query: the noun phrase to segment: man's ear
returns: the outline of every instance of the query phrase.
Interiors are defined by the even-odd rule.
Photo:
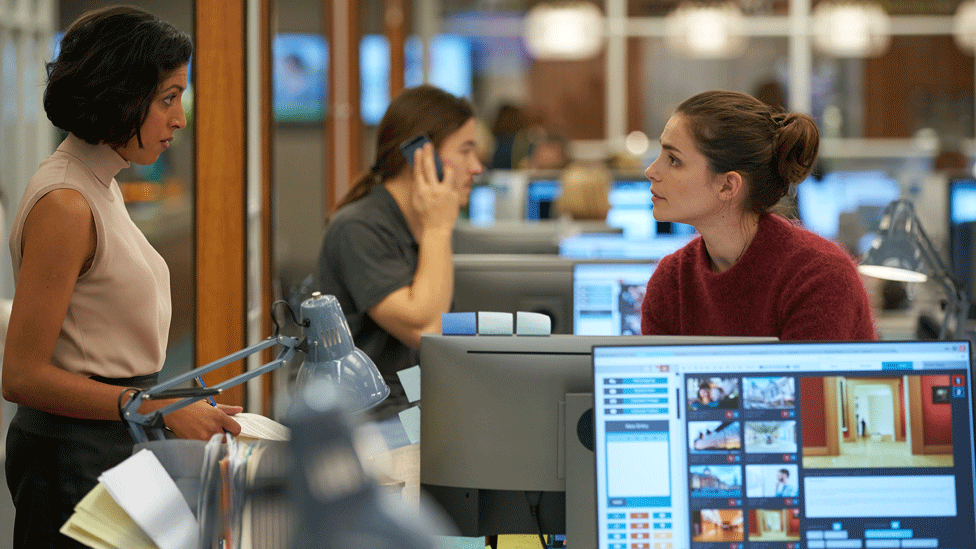
[[[745,193],[745,183],[740,173],[734,171],[730,171],[720,176],[719,198],[728,201],[743,197]]]

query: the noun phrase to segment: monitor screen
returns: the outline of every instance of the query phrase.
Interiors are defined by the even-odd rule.
[[[900,184],[882,171],[853,172],[829,172],[820,179],[810,177],[797,186],[797,206],[800,219],[804,226],[827,239],[843,242],[851,241],[857,253],[865,252],[873,240],[885,207],[900,196]]]
[[[607,221],[609,225],[622,228],[625,237],[636,239],[648,239],[657,234],[657,223],[651,214],[652,206],[650,184],[646,178],[618,179],[613,182],[609,195],[610,209],[607,214]]]
[[[560,180],[553,176],[552,178],[536,179],[532,179],[527,183],[526,200],[525,219],[530,221],[550,219],[554,216],[554,202],[559,195],[561,190]]]
[[[973,294],[974,249],[973,242],[976,237],[976,179],[953,179],[948,184],[949,196],[948,210],[949,225],[948,229],[950,265],[953,275],[963,286],[969,294]]]
[[[473,186],[469,195],[469,200],[467,210],[467,216],[470,223],[477,226],[486,226],[495,223],[496,201],[496,193],[494,188],[488,184],[482,184]]]
[[[976,179],[955,179],[949,182],[949,213],[950,223],[954,225],[969,222],[976,222]]]
[[[527,533],[569,534],[567,528],[596,524],[592,497],[583,497],[583,518],[570,525],[566,521],[567,505],[580,492],[570,493],[570,487],[594,487],[593,453],[585,449],[587,434],[576,432],[577,426],[592,426],[585,411],[574,418],[567,407],[568,396],[593,392],[591,351],[594,346],[739,341],[744,339],[682,336],[449,336],[425,334],[421,339],[420,356],[423,411],[421,415],[420,474],[421,488],[439,502],[464,536]],[[585,452],[579,459],[568,458],[577,450]],[[586,409],[592,405],[592,396],[584,395]],[[594,547],[580,540],[577,547]]]
[[[598,548],[630,547],[628,541],[666,539],[679,548],[973,547],[976,532],[974,513],[974,456],[970,342],[898,342],[794,343],[612,347],[594,347],[593,360]]]
[[[577,335],[641,335],[641,308],[648,280],[657,264],[643,263],[624,264],[615,263],[577,263],[573,269],[573,333]]]
[[[659,235],[653,238],[638,240],[625,238],[621,235],[609,234],[592,234],[584,233],[565,237],[559,241],[559,255],[568,258],[595,259],[625,258],[630,259],[659,260],[683,247],[693,239],[696,234],[678,235]]]
[[[323,36],[315,34],[280,33],[275,35],[272,47],[273,69],[273,110],[276,122],[317,122],[323,119],[326,108],[326,72],[329,60],[327,43]]]
[[[610,209],[607,214],[607,224],[612,226],[621,228],[625,237],[635,240],[647,240],[653,238],[657,235],[690,235],[694,233],[694,228],[689,225],[678,223],[656,221],[652,214],[653,205],[650,183],[645,176],[620,178],[614,180],[609,195]]]
[[[360,105],[362,120],[368,125],[375,125],[379,123],[390,102],[390,46],[386,37],[377,33],[363,36],[360,43]],[[473,81],[473,48],[470,37],[442,34],[433,37],[429,50],[430,55],[428,83],[459,97],[471,98]],[[415,87],[424,83],[423,74],[422,42],[418,36],[408,36],[404,46],[404,85],[408,88]]]

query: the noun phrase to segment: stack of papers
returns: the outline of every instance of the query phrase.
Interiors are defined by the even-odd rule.
[[[187,503],[174,482],[154,454],[148,450],[142,450],[100,476],[98,485],[76,505],[75,512],[61,528],[63,534],[96,549],[137,549],[144,548],[167,549],[183,549],[199,546],[199,526]]]

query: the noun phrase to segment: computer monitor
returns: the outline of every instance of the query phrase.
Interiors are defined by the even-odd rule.
[[[494,191],[495,212],[494,216],[496,221],[511,221],[524,219],[525,213],[525,198],[528,179],[528,173],[520,170],[509,170],[493,169],[487,175],[488,184]]]
[[[565,519],[568,484],[593,482],[593,465],[579,470],[580,459],[567,459],[566,454],[584,448],[579,436],[565,425],[590,425],[587,414],[567,417],[567,395],[592,392],[591,349],[596,345],[634,344],[650,345],[679,342],[730,341],[734,338],[630,336],[447,336],[426,334],[421,338],[420,357],[423,411],[421,415],[420,474],[421,488],[439,502],[464,536],[521,533],[565,534],[568,526]],[[537,506],[537,520],[529,509]],[[595,523],[592,512],[586,520]],[[586,397],[587,408],[592,398]]]
[[[487,226],[495,223],[496,199],[496,193],[494,188],[489,184],[477,184],[472,186],[469,196],[468,204],[466,210],[466,216],[470,224],[476,226]]]
[[[839,171],[826,173],[821,180],[811,176],[797,186],[797,206],[800,220],[807,228],[825,238],[846,244],[859,254],[865,252],[873,240],[885,207],[901,195],[900,186],[897,181],[882,171]]]
[[[641,308],[648,281],[656,266],[656,263],[643,263],[595,262],[593,263],[578,263],[573,266],[573,285],[574,289],[573,310],[573,334],[578,335],[641,335]]]
[[[619,234],[620,230],[600,222],[586,221],[545,220],[532,222],[526,221],[505,221],[499,220],[492,223],[476,223],[475,219],[458,220],[454,230],[453,241],[453,251],[457,254],[541,254],[558,255],[562,239],[580,234]]]
[[[554,334],[573,334],[574,266],[583,261],[551,255],[463,254],[455,254],[453,258],[455,278],[452,310],[458,312],[486,311],[509,312],[513,313],[521,311],[542,313],[550,317]],[[614,263],[625,269],[632,263],[642,263],[634,260],[621,259],[603,263]]]
[[[391,67],[389,42],[384,35],[370,34],[362,37],[359,50],[360,66],[360,113],[364,123],[371,126],[379,123],[390,102],[390,73]],[[432,37],[428,47],[430,72],[428,83],[460,97],[471,97],[473,81],[473,44],[470,38],[458,35],[439,34]],[[416,35],[407,36],[404,46],[404,84],[407,89],[424,83],[423,66],[423,41]]]
[[[559,255],[563,257],[585,259],[603,259],[622,258],[638,260],[650,260],[657,261],[681,248],[690,242],[697,234],[677,235],[659,235],[649,239],[636,240],[627,238],[622,235],[590,233],[583,233],[562,238],[559,242]]]
[[[974,433],[970,342],[887,342],[709,344],[623,347],[597,346],[593,351],[597,524],[599,549],[629,547],[631,541],[666,539],[675,547],[707,548],[974,547]]]
[[[561,192],[561,184],[558,174],[531,176],[526,187],[525,220],[533,221],[550,219],[554,217],[554,203]]]
[[[950,263],[954,277],[960,282],[970,295],[973,295],[974,252],[973,241],[976,236],[976,179],[968,178],[950,180],[948,186],[948,208],[949,228],[948,232]]]
[[[618,178],[613,181],[608,197],[610,205],[606,220],[609,225],[622,228],[625,237],[633,239],[649,239],[657,234],[657,223],[651,212],[653,204],[651,198],[650,183],[647,178],[634,176],[629,178]]]

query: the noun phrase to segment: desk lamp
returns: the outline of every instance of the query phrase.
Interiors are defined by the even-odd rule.
[[[336,298],[331,295],[322,295],[317,292],[301,304],[302,321],[295,320],[303,329],[304,335],[301,339],[281,335],[274,313],[272,318],[276,325],[275,334],[261,342],[144,390],[137,390],[124,406],[120,402],[120,415],[127,424],[136,443],[146,442],[150,439],[163,440],[165,436],[163,417],[196,401],[220,393],[224,390],[276,369],[290,361],[297,350],[303,351],[306,357],[299,371],[298,380],[300,386],[321,378],[334,386],[341,402],[351,410],[364,410],[374,406],[386,398],[390,391],[371,359],[353,345],[350,330]],[[283,349],[275,360],[210,387],[190,388],[175,388],[209,372],[279,344]],[[149,414],[140,414],[137,410],[145,399],[181,399]]]
[[[879,234],[863,257],[858,269],[862,274],[883,279],[908,282],[925,282],[930,270],[947,296],[946,314],[939,331],[939,339],[947,339],[949,319],[955,316],[955,338],[964,338],[969,308],[969,297],[960,284],[952,277],[920,223],[912,203],[905,199],[898,199],[887,205],[879,226]]]

